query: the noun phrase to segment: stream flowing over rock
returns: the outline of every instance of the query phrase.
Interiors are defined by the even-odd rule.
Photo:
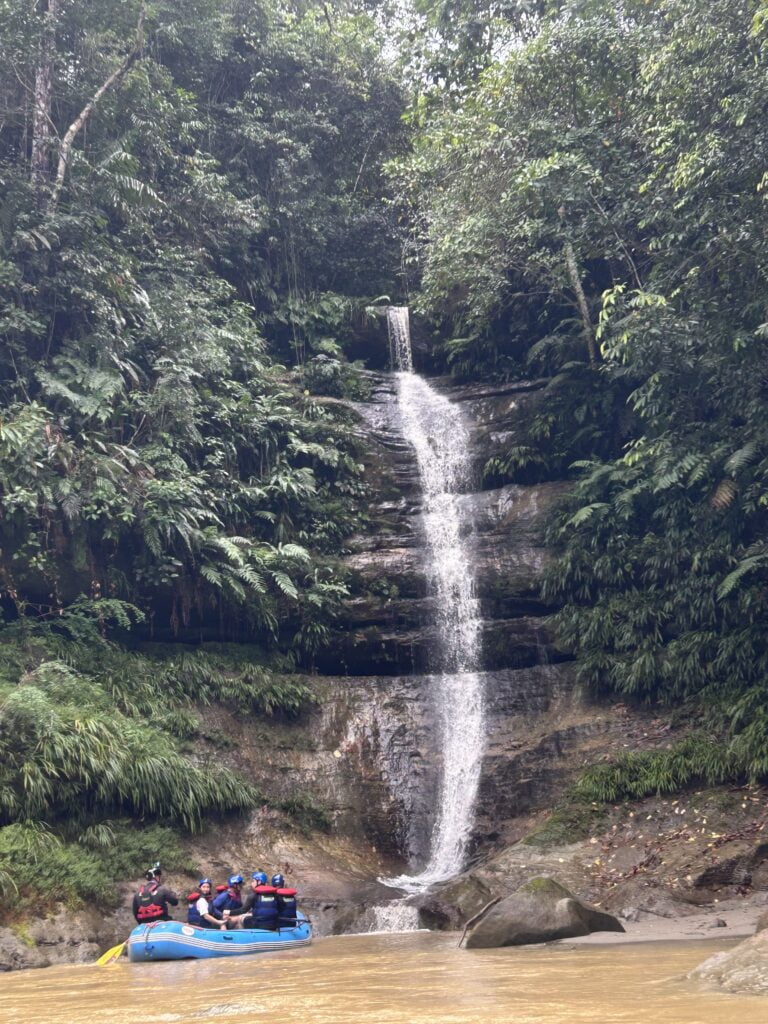
[[[561,482],[477,490],[485,460],[507,448],[541,397],[541,382],[519,382],[505,386],[458,385],[446,377],[429,381],[429,388],[414,374],[369,373],[371,399],[356,405],[368,450],[366,476],[373,496],[368,530],[352,540],[347,560],[353,590],[332,643],[316,660],[329,685],[319,731],[337,757],[325,762],[328,778],[319,777],[317,756],[307,764],[307,785],[333,807],[346,798],[333,817],[337,828],[362,833],[388,861],[402,866],[395,879],[408,888],[414,866],[435,881],[461,872],[463,847],[469,854],[510,834],[509,822],[546,805],[567,773],[570,754],[602,727],[577,710],[582,704],[574,690],[572,665],[553,642],[538,584],[548,557],[540,539],[545,515],[565,490]],[[467,715],[463,737],[459,721],[457,751],[475,750],[465,764],[452,752],[456,778],[478,773],[466,790],[473,806],[462,810],[437,870],[432,842],[441,831],[440,815],[451,767],[445,763],[446,708]],[[441,402],[450,437],[443,448],[428,426]],[[442,458],[468,460],[458,470],[443,466],[438,480],[429,482],[438,448]],[[447,599],[467,608],[454,623]],[[459,642],[447,655],[446,636],[453,634]],[[476,729],[482,704],[482,737],[470,739]],[[434,565],[443,557],[448,564],[442,578]],[[464,450],[447,456],[451,439]],[[421,414],[428,416],[424,423],[407,423]],[[399,334],[390,343],[403,348]],[[439,503],[451,506],[447,517]],[[472,585],[462,597],[465,579]]]

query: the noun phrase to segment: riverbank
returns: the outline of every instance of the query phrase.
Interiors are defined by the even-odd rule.
[[[561,940],[551,945],[569,946],[596,945],[620,945],[653,942],[688,942],[696,940],[729,940],[742,939],[754,934],[758,918],[765,913],[768,906],[768,896],[760,895],[748,901],[739,899],[724,900],[713,908],[675,918],[667,917],[634,909],[630,912],[637,916],[629,919],[622,917],[623,932],[598,932],[575,938]]]

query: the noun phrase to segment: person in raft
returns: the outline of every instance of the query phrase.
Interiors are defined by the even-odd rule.
[[[197,891],[192,892],[188,897],[188,923],[195,926],[222,930],[226,930],[226,924],[221,915],[216,912],[213,906],[214,899],[211,879],[205,878],[198,883]]]
[[[298,908],[297,903],[297,889],[286,886],[284,877],[280,872],[272,876],[271,882],[276,891],[278,915],[278,928],[295,927],[297,923]]]
[[[212,908],[213,915],[220,914],[225,920],[229,918],[233,911],[239,911],[242,907],[241,887],[243,882],[243,876],[239,874],[234,874],[228,877],[227,887],[213,899]]]
[[[278,915],[277,892],[274,886],[268,884],[266,872],[256,871],[252,873],[251,890],[242,906],[242,913],[232,920],[235,927],[240,928],[266,930],[278,930]]]
[[[162,883],[162,869],[159,861],[145,873],[146,882],[142,884],[133,898],[132,909],[134,917],[138,924],[150,923],[156,921],[167,921],[172,919],[169,912],[169,904],[176,907],[179,902],[178,896]]]

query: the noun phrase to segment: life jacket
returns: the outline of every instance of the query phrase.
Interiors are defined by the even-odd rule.
[[[161,899],[155,899],[155,894],[160,886],[156,880],[140,887],[138,894],[138,901],[135,916],[139,923],[153,921],[168,916],[168,910],[167,903]]]
[[[215,898],[213,902],[214,909],[220,913],[225,910],[236,910],[242,908],[242,900],[241,895],[231,888],[224,888]]]
[[[295,926],[298,912],[297,901],[297,890],[292,888],[284,887],[276,889],[279,925],[284,926],[290,925]]]
[[[253,890],[255,895],[252,911],[252,915],[256,923],[274,927],[278,918],[277,888],[269,885],[260,885]]]

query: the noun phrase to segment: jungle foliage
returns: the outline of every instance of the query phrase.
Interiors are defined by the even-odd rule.
[[[354,373],[316,365],[319,355],[338,366],[356,314],[390,283],[395,241],[380,189],[380,151],[397,143],[401,92],[380,56],[373,20],[352,5],[327,20],[323,6],[193,0],[170,4],[50,1],[36,6],[8,1],[0,7],[0,33],[11,57],[2,77],[0,260],[0,452],[2,504],[2,591],[9,612],[52,617],[78,597],[120,599],[138,606],[154,630],[259,633],[277,638],[287,622],[287,645],[311,655],[341,587],[321,556],[335,553],[354,525],[361,469],[350,427],[339,407],[318,402],[317,393],[354,388]],[[100,98],[75,138],[59,180],[68,135],[113,71],[132,59],[122,76]]]
[[[198,707],[216,701],[258,716],[294,716],[313,699],[306,685],[287,674],[298,666],[310,670],[346,590],[334,561],[360,518],[364,493],[359,441],[345,407],[325,396],[359,395],[365,387],[345,351],[363,328],[369,302],[393,290],[399,270],[399,243],[380,164],[403,148],[402,89],[383,48],[382,29],[366,3],[258,0],[38,0],[0,0],[0,581],[2,683],[0,735],[0,859],[13,861],[20,842],[59,851],[106,820],[158,820],[193,829],[208,814],[251,807],[261,797],[252,786],[187,749],[198,732]],[[188,645],[224,640],[246,641],[240,664]],[[136,639],[187,643],[187,654],[131,653]]]
[[[291,661],[244,645],[206,645],[192,653],[182,645],[148,644],[135,652],[102,637],[81,611],[67,611],[55,630],[46,622],[18,622],[4,628],[0,644],[0,823],[0,889],[6,895],[35,890],[40,898],[114,900],[111,881],[137,871],[160,854],[168,868],[187,864],[174,829],[195,832],[210,818],[270,803],[258,789],[221,765],[221,749],[227,738],[211,728],[207,711],[214,705],[236,716],[250,715],[291,721],[316,702],[314,691],[290,671]],[[305,793],[275,803],[305,829],[310,811],[321,826],[321,811],[308,803]],[[142,822],[140,842],[128,826]],[[66,882],[55,883],[59,871],[66,873]]]
[[[563,608],[557,619],[562,640],[577,655],[581,679],[596,690],[663,704],[683,704],[714,738],[695,736],[671,750],[597,769],[584,786],[590,800],[663,791],[683,784],[768,776],[768,432],[766,206],[768,67],[767,6],[757,0],[568,1],[544,5],[479,5],[471,71],[433,85],[426,78],[409,114],[415,128],[413,153],[391,165],[401,202],[413,212],[412,250],[423,274],[418,303],[447,339],[436,350],[444,365],[460,375],[541,376],[549,381],[538,411],[509,452],[486,467],[490,482],[546,480],[569,473],[575,480],[570,500],[551,525],[549,540],[560,553],[546,580],[546,597]],[[446,29],[453,54],[461,54],[462,41]],[[526,13],[524,32],[509,11]]]

